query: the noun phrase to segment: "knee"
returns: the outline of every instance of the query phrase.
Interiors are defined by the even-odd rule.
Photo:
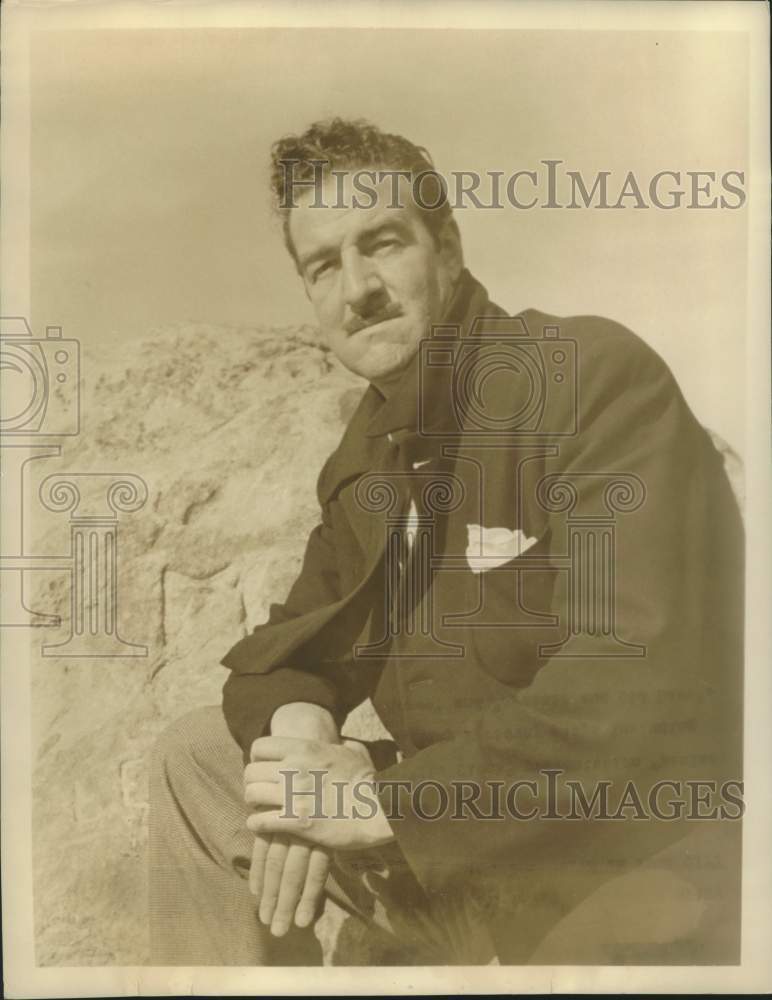
[[[183,775],[200,766],[200,762],[206,759],[220,728],[224,728],[221,711],[217,706],[194,709],[176,720],[165,728],[155,742],[151,750],[150,765],[151,776],[162,777],[167,781],[172,781],[177,775]]]

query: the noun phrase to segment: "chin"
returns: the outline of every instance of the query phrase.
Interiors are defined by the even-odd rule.
[[[415,352],[403,349],[379,352],[377,356],[372,356],[361,361],[357,368],[358,373],[371,381],[391,381],[399,377],[408,365]]]

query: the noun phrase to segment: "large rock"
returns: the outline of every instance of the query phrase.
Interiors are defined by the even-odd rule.
[[[119,631],[124,640],[148,646],[147,658],[36,658],[33,674],[35,762],[34,782],[34,844],[37,957],[39,964],[142,964],[148,960],[146,892],[147,756],[155,737],[170,721],[197,705],[218,703],[226,672],[218,662],[230,646],[265,617],[269,602],[282,599],[299,569],[305,541],[319,514],[313,487],[324,457],[331,451],[365,386],[318,346],[313,329],[240,329],[193,325],[158,330],[116,353],[86,355],[83,365],[83,427],[79,438],[65,446],[62,459],[30,463],[30,496],[43,478],[57,471],[139,474],[147,484],[148,499],[142,511],[122,516],[119,529]],[[64,573],[39,573],[28,602],[37,611],[68,615],[69,582]],[[34,551],[47,553],[68,551],[68,515],[36,510]],[[329,959],[342,915],[328,912],[320,930]],[[34,634],[51,643],[66,637],[66,630],[46,629]],[[365,712],[364,725],[376,733],[377,721]]]

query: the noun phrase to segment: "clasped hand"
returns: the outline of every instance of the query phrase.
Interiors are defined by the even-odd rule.
[[[335,850],[358,850],[380,846],[394,837],[374,792],[374,766],[366,747],[355,741],[337,743],[281,736],[266,736],[253,742],[250,763],[244,771],[245,801],[255,809],[246,824],[256,835],[250,874],[250,888],[260,900],[259,917],[277,937],[287,932],[293,920],[299,928],[310,925],[316,913],[330,866],[330,853]]]

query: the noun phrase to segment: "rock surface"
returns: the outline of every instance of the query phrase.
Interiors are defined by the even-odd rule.
[[[125,641],[147,645],[147,657],[97,659],[36,656],[33,670],[35,914],[39,965],[130,965],[148,962],[146,891],[147,802],[147,754],[159,731],[190,708],[218,703],[226,672],[218,662],[231,645],[265,618],[270,601],[283,599],[299,569],[307,535],[319,517],[314,485],[323,460],[335,445],[365,386],[317,345],[313,329],[237,329],[186,324],[162,329],[114,354],[85,356],[82,367],[82,429],[79,437],[64,446],[62,458],[30,463],[30,496],[46,476],[56,472],[139,474],[147,485],[148,499],[143,509],[119,518],[119,632]],[[70,582],[63,572],[37,573],[27,603],[37,611],[63,614],[64,628],[36,631],[33,646],[66,639]],[[34,552],[65,553],[69,546],[68,514],[36,511]],[[330,908],[318,929],[329,962],[343,914]],[[377,719],[364,711],[359,735],[378,734]]]

